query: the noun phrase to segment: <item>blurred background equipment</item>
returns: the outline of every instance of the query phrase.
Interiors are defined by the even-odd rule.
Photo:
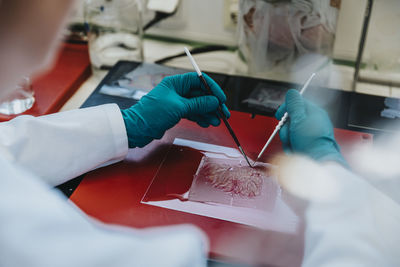
[[[400,33],[398,30],[398,20],[400,17],[400,2],[393,0],[367,0],[367,4],[365,12],[362,35],[359,44],[358,56],[356,62],[353,89],[355,91],[357,83],[364,83],[380,85],[398,88],[400,87]]]
[[[304,70],[306,64],[308,68],[308,72],[318,70],[325,61],[331,60],[333,51],[337,22],[339,13],[340,1],[322,0],[291,0],[293,1],[279,0],[272,1],[264,0],[240,0],[239,4],[238,29],[239,38],[238,42],[240,56],[248,64],[248,73],[256,75],[271,72],[281,73],[294,72],[299,72]],[[299,59],[308,54],[313,55],[311,59],[298,64]],[[320,61],[321,58],[326,60]]]
[[[156,12],[155,13],[154,18],[151,20],[144,26],[143,30],[145,31],[154,25],[167,18],[174,15],[176,12],[179,5],[180,0],[148,0],[147,6],[147,10]]]
[[[258,114],[273,114],[283,99],[288,87],[283,83],[302,83],[313,72],[318,72],[318,76],[314,81],[315,86],[337,89],[329,97],[323,89],[320,93],[315,92],[315,100],[332,109],[332,114],[342,114],[333,121],[350,128],[382,130],[380,121],[384,120],[390,123],[400,120],[385,112],[386,117],[381,116],[382,111],[389,108],[384,104],[385,98],[400,98],[400,68],[397,49],[400,33],[396,27],[400,22],[400,1],[394,0],[285,0],[178,0],[141,0],[142,9],[143,41],[143,62],[161,64],[165,66],[183,69],[191,69],[182,51],[182,46],[187,46],[201,68],[208,72],[241,76],[240,84],[222,84],[228,90],[236,106]],[[68,42],[84,42],[87,38],[84,33],[83,5],[90,0],[79,0],[71,21]],[[92,90],[101,79],[91,79]],[[364,48],[360,51],[360,39],[364,39]],[[256,83],[246,77],[263,79]],[[370,20],[369,26],[365,24],[367,13]],[[262,13],[261,7],[265,9],[267,16]],[[106,64],[101,68],[109,68]],[[348,115],[348,122],[344,119]]]
[[[385,109],[381,112],[381,116],[384,117],[393,119],[396,118],[400,118],[400,99],[390,98],[385,98],[384,105],[385,103]]]
[[[130,60],[143,61],[143,28],[142,24],[143,4],[141,0],[86,0],[84,11],[85,26],[87,30],[89,47],[89,53],[92,66],[94,71],[104,68],[110,68],[120,60]]]

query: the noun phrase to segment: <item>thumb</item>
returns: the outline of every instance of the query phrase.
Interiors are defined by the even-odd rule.
[[[275,118],[278,120],[281,120],[284,115],[286,112],[286,105],[284,102],[278,109],[275,114]]]
[[[300,122],[306,118],[306,106],[304,100],[297,90],[291,89],[287,92],[286,97],[285,105],[290,118],[291,122],[294,123]]]
[[[219,103],[218,99],[214,96],[202,96],[198,97],[187,99],[187,110],[186,114],[187,116],[192,115],[200,115],[209,113],[214,112],[218,109]]]

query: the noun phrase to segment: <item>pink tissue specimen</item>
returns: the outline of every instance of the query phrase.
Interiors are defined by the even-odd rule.
[[[209,159],[205,159],[201,168],[199,175],[205,177],[207,182],[211,183],[213,187],[217,188],[225,192],[227,192],[245,197],[255,197],[260,195],[263,182],[263,179],[266,179],[264,172],[259,169],[255,168],[250,168],[249,166],[233,165],[231,164],[211,162]]]
[[[244,160],[236,158],[228,158],[204,156],[202,159],[192,182],[188,197],[189,201],[194,201],[206,203],[222,204],[234,207],[239,207],[256,209],[264,211],[269,211],[273,209],[275,204],[276,199],[279,194],[279,187],[276,183],[272,172],[272,165],[265,163],[257,163],[254,168],[250,168]]]

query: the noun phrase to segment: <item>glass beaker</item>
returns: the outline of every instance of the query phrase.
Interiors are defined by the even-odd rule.
[[[95,72],[101,69],[107,69],[111,67],[120,60],[124,60],[143,61],[143,36],[142,15],[143,11],[142,4],[142,0],[86,0],[84,13],[85,19],[85,24],[88,36],[89,53],[93,71]]]
[[[34,92],[32,86],[31,81],[29,77],[23,77],[23,78],[13,91],[8,94],[0,99],[0,114],[9,115],[13,115],[20,114],[30,109],[33,105],[35,101]]]

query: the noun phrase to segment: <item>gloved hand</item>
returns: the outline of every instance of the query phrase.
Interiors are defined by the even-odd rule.
[[[218,84],[205,74],[203,74],[214,95],[209,95],[201,83],[196,73],[185,73],[187,74],[170,76],[165,78],[150,92],[146,95],[136,104],[129,108],[121,111],[127,131],[129,147],[142,147],[148,144],[154,139],[159,139],[164,135],[165,131],[171,128],[180,121],[181,118],[186,118],[196,122],[202,127],[207,127],[211,125],[216,126],[220,125],[220,119],[216,112],[220,103],[223,104],[222,109],[225,115],[229,118],[230,114],[225,104],[226,97]]]
[[[275,115],[279,121],[284,116],[285,111],[290,115],[287,121],[280,131],[280,138],[283,144],[284,151],[288,153],[292,152],[305,154],[318,161],[336,161],[347,167],[347,164],[340,152],[340,148],[337,143],[334,137],[333,127],[326,111],[320,108],[311,102],[306,100],[300,95],[298,91],[292,89],[287,92],[285,102],[278,110]]]

